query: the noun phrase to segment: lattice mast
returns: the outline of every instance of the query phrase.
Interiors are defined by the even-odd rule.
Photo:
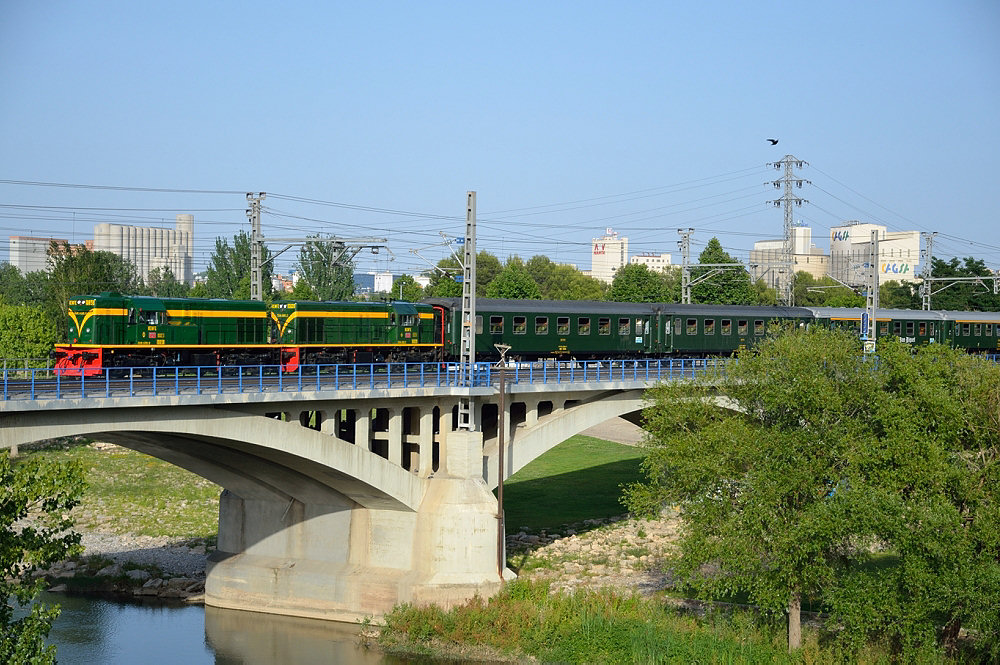
[[[678,243],[682,257],[682,267],[681,302],[685,304],[691,304],[691,286],[690,263],[690,237],[694,230],[692,227],[686,230],[682,229],[677,230],[682,239]]]
[[[874,353],[876,348],[877,314],[879,303],[879,234],[878,230],[872,230],[871,235],[867,265],[868,269],[868,283],[866,287],[866,309],[862,320],[861,335],[865,353]]]
[[[921,273],[922,281],[920,287],[920,292],[923,310],[928,311],[931,309],[932,283],[933,239],[937,234],[937,232],[922,232],[921,235],[924,241],[924,247],[921,251],[920,257],[921,265]]]
[[[251,300],[262,301],[262,247],[263,237],[261,231],[261,201],[267,197],[263,191],[256,196],[248,192],[245,197],[251,207],[245,211],[251,223],[251,236],[250,240],[251,250],[251,274],[250,278],[251,294]]]
[[[800,206],[807,201],[794,195],[793,187],[801,188],[804,182],[810,181],[795,177],[794,170],[803,168],[808,163],[787,154],[782,160],[771,164],[776,169],[784,169],[784,175],[782,179],[771,181],[775,189],[784,189],[782,198],[771,202],[776,207],[784,207],[784,233],[782,251],[778,267],[778,278],[777,282],[779,301],[784,306],[794,306],[793,282],[794,274],[793,206]]]
[[[476,294],[476,191],[467,191],[467,211],[466,230],[464,242],[462,314],[460,338],[460,359],[463,385],[471,388],[474,382],[475,352]],[[458,410],[458,429],[475,431],[474,413],[471,395],[460,398]]]

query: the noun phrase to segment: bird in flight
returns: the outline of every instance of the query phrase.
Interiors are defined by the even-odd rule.
[[[779,141],[778,139],[770,138],[768,139],[766,139],[772,146],[777,144]]]

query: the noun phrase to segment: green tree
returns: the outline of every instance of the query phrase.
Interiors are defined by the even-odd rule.
[[[346,257],[343,242],[315,242],[309,241],[301,248],[297,265],[300,275],[300,281],[305,281],[312,289],[319,301],[342,301],[350,299],[354,294],[354,268],[353,261]]]
[[[498,257],[486,251],[480,251],[477,255],[476,265],[477,277],[477,295],[481,297],[488,297],[486,294],[487,288],[505,268]]]
[[[190,290],[188,286],[182,282],[178,281],[170,268],[160,268],[159,267],[151,270],[147,276],[145,292],[150,295],[163,298],[174,297],[182,297],[187,296]]]
[[[616,273],[606,297],[609,301],[620,302],[669,302],[672,294],[668,290],[668,284],[663,273],[654,272],[644,264],[628,264],[621,267]]]
[[[797,306],[806,307],[818,307],[822,306],[841,307],[865,307],[865,298],[827,276],[817,280],[813,275],[800,270],[795,276],[793,284],[794,301]]]
[[[718,272],[709,276],[703,281],[692,286],[691,291],[692,302],[707,304],[755,304],[756,296],[748,273],[739,267],[741,263],[725,252],[717,238],[712,237],[699,257],[699,264],[733,264],[738,267],[733,269],[725,268]],[[705,268],[691,267],[691,283],[708,275],[719,268]]]
[[[302,279],[299,279],[295,284],[292,291],[289,296],[291,300],[300,301],[314,301],[318,300],[315,292],[309,284],[309,283]]]
[[[60,337],[58,327],[41,308],[24,305],[7,305],[0,302],[0,358],[46,358]]]
[[[448,257],[439,261],[436,265],[436,269],[429,270],[424,273],[429,279],[429,283],[424,292],[425,297],[456,297],[462,295],[462,284],[456,281],[456,276],[461,276],[463,271],[458,261],[452,257]]]
[[[207,268],[205,285],[209,298],[246,299],[250,298],[251,249],[250,234],[245,231],[241,231],[233,237],[233,246],[223,237],[216,237],[216,245]],[[262,297],[268,298],[272,295],[270,252],[264,245],[261,253]]]
[[[400,300],[410,302],[418,302],[423,296],[423,289],[411,275],[402,275],[393,283],[393,297]]]
[[[541,294],[538,286],[526,270],[523,261],[517,257],[512,257],[503,268],[489,284],[485,290],[485,296],[492,298],[521,299],[541,299]]]
[[[759,279],[752,286],[755,296],[754,304],[766,306],[776,305],[778,301],[776,289],[768,286],[763,280]]]
[[[14,466],[5,454],[0,459],[0,553],[0,647],[0,663],[55,663],[55,647],[45,645],[44,641],[60,609],[33,602],[46,583],[44,578],[33,578],[32,571],[80,552],[80,535],[70,531],[73,522],[68,516],[69,511],[78,504],[84,485],[82,468],[75,464],[59,464],[29,459]],[[16,607],[30,608],[27,615],[19,619],[13,619]]]
[[[918,293],[912,284],[892,280],[884,282],[879,285],[879,306],[884,308],[901,309],[921,309],[921,301]]]
[[[52,321],[62,321],[66,318],[67,304],[70,297],[108,291],[126,294],[142,293],[143,285],[135,267],[131,262],[113,253],[104,251],[92,251],[83,246],[71,246],[66,243],[52,243],[48,259],[50,268],[49,277],[45,283],[45,312]],[[66,329],[60,326],[60,339],[65,340]]]
[[[553,263],[547,256],[537,255],[525,262],[525,269],[539,287],[542,299],[559,300],[603,300],[608,290],[608,285],[602,281],[585,275],[570,265]]]
[[[982,284],[968,283],[956,283],[946,287],[942,282],[932,283],[935,290],[941,290],[930,298],[932,309],[968,311],[1000,311],[1000,295],[992,294],[991,281]],[[932,277],[991,277],[992,272],[981,259],[967,257],[961,261],[957,258],[953,258],[948,261],[936,258],[932,259]]]
[[[643,466],[649,481],[626,488],[625,501],[633,511],[650,514],[667,505],[679,505],[684,525],[676,574],[706,599],[744,592],[763,609],[788,611],[790,649],[798,645],[798,618],[803,598],[828,604],[839,638],[855,649],[875,632],[910,657],[934,645],[937,623],[945,625],[944,643],[963,626],[989,637],[981,647],[996,657],[1000,632],[1000,544],[1000,368],[938,344],[914,351],[895,340],[880,342],[878,363],[862,361],[858,341],[845,332],[815,329],[791,329],[742,354],[722,377],[708,377],[695,384],[669,384],[653,389],[645,416],[651,450]]]

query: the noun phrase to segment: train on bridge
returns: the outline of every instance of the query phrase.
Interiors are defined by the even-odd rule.
[[[292,372],[304,365],[382,362],[447,362],[459,359],[462,315],[460,298],[433,298],[420,302],[372,302],[258,301],[132,296],[106,292],[68,300],[68,344],[57,344],[52,352],[57,368],[67,374],[93,375],[111,367],[150,367],[275,365]],[[726,356],[759,342],[772,324],[839,326],[859,330],[864,310],[856,308],[696,305],[653,303],[478,299],[474,333],[476,358],[486,360],[498,358],[497,343],[511,346],[509,357],[517,359],[565,358],[569,359]],[[911,344],[947,343],[974,352],[996,352],[1000,347],[1000,313],[927,311],[882,309],[877,312],[877,337],[896,336]]]

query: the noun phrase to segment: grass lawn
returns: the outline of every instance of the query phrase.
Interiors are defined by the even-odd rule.
[[[612,517],[627,512],[618,500],[622,494],[621,485],[642,479],[640,465],[645,453],[642,448],[615,443],[581,435],[576,435],[542,455],[505,481],[504,486],[504,507],[508,534],[524,527],[533,531],[543,529],[551,530],[562,525],[597,518]]]

